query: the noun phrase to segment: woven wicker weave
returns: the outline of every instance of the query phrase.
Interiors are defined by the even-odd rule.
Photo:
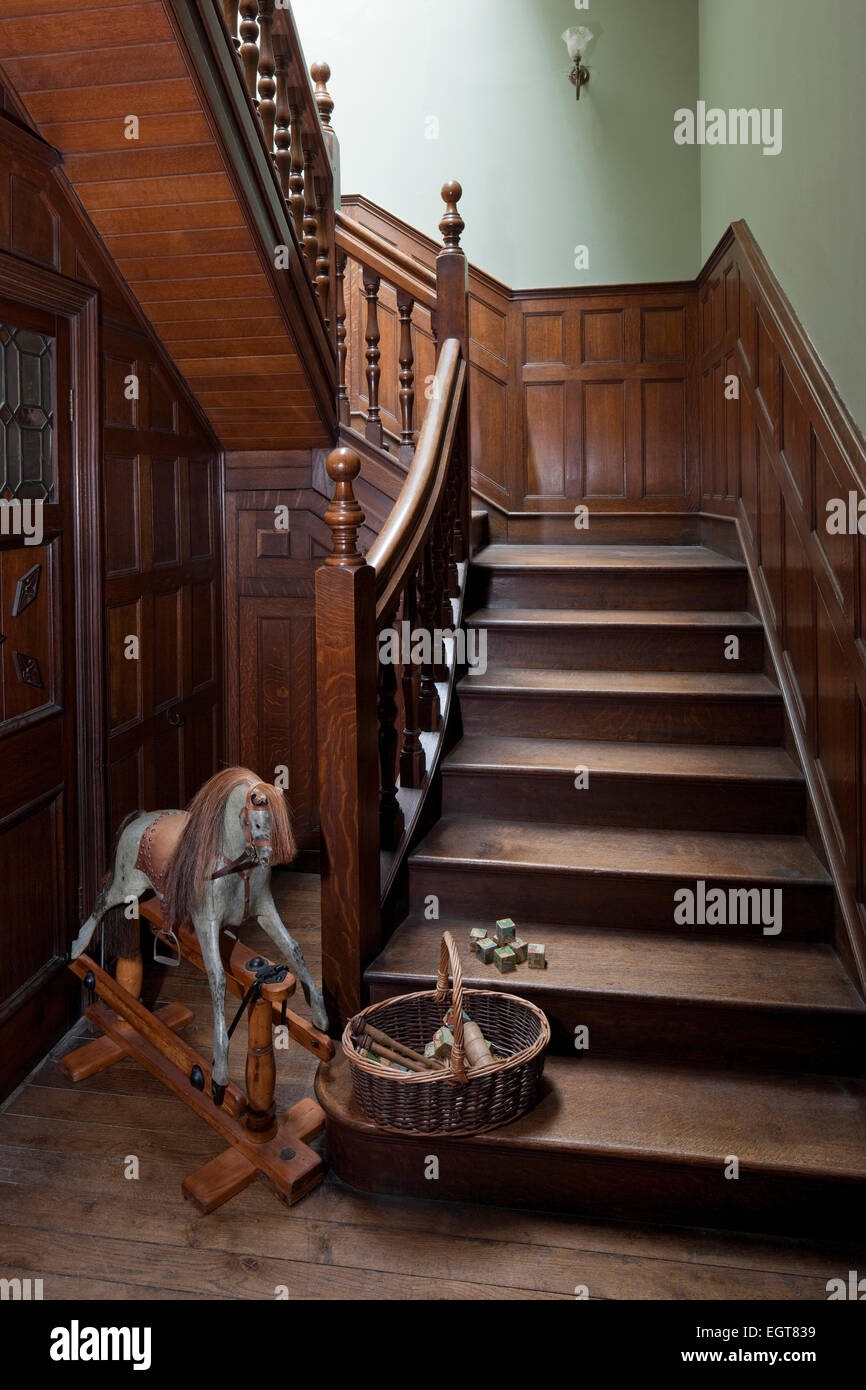
[[[550,1036],[549,1024],[543,1012],[528,1001],[500,991],[464,990],[461,965],[452,935],[443,933],[436,990],[403,995],[368,1007],[346,1024],[341,1043],[351,1069],[355,1097],[365,1114],[382,1129],[399,1132],[464,1134],[477,1133],[509,1123],[535,1104]],[[454,1004],[454,1041],[450,1068],[406,1073],[390,1070],[361,1056],[352,1043],[352,1031],[362,1031],[364,1022],[381,1030],[402,1044],[420,1053],[441,1024],[449,1002]],[[463,1007],[496,1050],[507,1054],[467,1073],[464,1060]],[[454,990],[449,990],[449,960]]]

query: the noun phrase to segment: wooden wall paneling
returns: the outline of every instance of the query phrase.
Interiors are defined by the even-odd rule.
[[[816,814],[815,835],[835,877],[840,902],[839,946],[863,988],[866,983],[866,910],[864,906],[864,867],[863,707],[866,696],[866,650],[862,641],[864,540],[856,526],[837,535],[827,530],[827,502],[866,497],[866,446],[744,222],[733,226],[705,267],[699,286],[701,398],[701,491],[706,509],[737,518],[744,549],[754,574],[786,698],[792,736],[804,765]],[[714,425],[720,394],[714,376],[734,370],[740,379],[739,428],[719,436]]]
[[[269,490],[231,490],[226,494],[228,723],[230,756],[273,780],[279,768],[287,769],[287,791],[299,848],[312,852],[318,850],[318,804],[315,687],[315,633],[314,574],[328,550],[328,532],[321,519],[327,500],[309,486],[292,492],[279,489],[280,468],[273,460],[267,467],[275,485]],[[289,508],[289,531],[275,528],[276,507]],[[251,466],[244,471],[258,477],[262,471]],[[306,478],[311,479],[311,461],[307,457]]]

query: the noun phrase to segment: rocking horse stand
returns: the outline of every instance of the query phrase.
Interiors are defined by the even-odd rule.
[[[84,953],[71,962],[70,968],[97,997],[84,1012],[105,1035],[68,1054],[60,1064],[73,1081],[83,1080],[128,1056],[140,1063],[228,1141],[231,1147],[183,1180],[182,1191],[203,1213],[211,1212],[249,1185],[260,1172],[267,1176],[281,1198],[292,1205],[323,1179],[323,1162],[308,1142],[324,1130],[324,1113],[315,1101],[307,1097],[277,1117],[274,1102],[276,1071],[273,1037],[273,1024],[283,1024],[292,1038],[323,1061],[334,1055],[334,1045],[326,1035],[285,1007],[297,984],[290,970],[254,953],[235,937],[222,936],[220,943],[228,991],[241,1000],[247,1014],[246,1095],[229,1081],[220,1106],[213,1101],[210,1064],[176,1034],[193,1019],[191,1010],[173,1003],[151,1012],[137,998],[142,976],[140,955],[120,960],[115,980]],[[205,968],[196,934],[186,922],[175,934],[181,956],[201,970]],[[160,903],[155,897],[139,907],[155,935],[163,933]]]

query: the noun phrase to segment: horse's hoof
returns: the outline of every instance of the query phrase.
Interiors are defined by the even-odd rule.
[[[220,1084],[212,1080],[212,1095],[213,1103],[218,1107],[222,1107],[226,1089],[226,1084]]]

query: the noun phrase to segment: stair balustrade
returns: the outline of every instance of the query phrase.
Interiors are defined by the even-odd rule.
[[[381,944],[381,898],[393,888],[434,779],[460,659],[457,639],[468,558],[470,529],[470,479],[468,449],[468,321],[467,266],[460,244],[459,183],[443,188],[446,210],[440,226],[445,241],[434,276],[359,225],[338,219],[336,324],[343,422],[348,403],[345,387],[346,318],[343,285],[348,257],[359,266],[367,312],[363,331],[369,399],[366,435],[375,445],[382,442],[378,403],[378,293],[383,278],[397,291],[400,310],[401,445],[409,463],[406,479],[392,511],[366,557],[358,550],[357,535],[365,519],[353,486],[362,468],[359,454],[345,444],[328,455],[327,470],[336,490],[324,518],[332,533],[332,550],[316,577],[317,680],[322,881],[323,977],[333,1012],[344,1018],[359,1007],[363,967]],[[416,442],[411,410],[414,387],[410,316],[417,301],[435,311],[441,331],[428,408]]]
[[[335,275],[333,137],[331,118],[334,105],[326,86],[331,74],[327,63],[314,63],[311,69],[312,87],[291,9],[270,0],[213,0],[234,50],[247,95],[258,116],[264,145],[274,164],[303,265],[326,326],[330,329],[335,316],[336,279]]]
[[[358,350],[368,391],[362,429],[368,441],[380,448],[389,446],[403,464],[410,464],[415,453],[418,425],[415,406],[426,399],[416,389],[416,354],[413,316],[418,305],[436,318],[438,301],[436,274],[408,256],[358,222],[338,212],[336,219],[336,238],[338,398],[341,423],[352,424],[352,402],[347,388],[348,352]],[[399,431],[389,437],[381,416],[380,316],[382,284],[392,289],[396,301],[398,378],[395,382]],[[347,284],[351,287],[352,303],[360,306],[360,322],[347,310]]]

